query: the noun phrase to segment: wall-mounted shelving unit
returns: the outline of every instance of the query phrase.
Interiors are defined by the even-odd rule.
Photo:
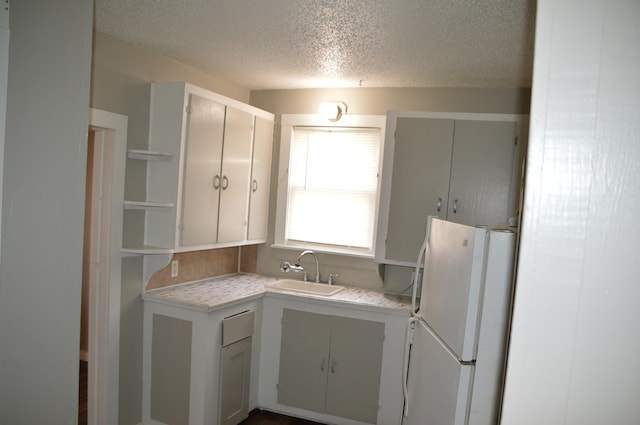
[[[124,200],[124,210],[134,210],[143,211],[145,215],[144,219],[146,222],[148,212],[154,211],[171,210],[175,208],[175,202],[166,202],[154,200],[146,200],[142,201],[136,200]],[[127,157],[134,160],[145,161],[149,163],[163,163],[167,164],[174,158],[174,154],[152,150],[127,149]],[[129,244],[123,247],[121,252],[132,255],[145,255],[149,254],[153,255],[164,254],[173,254],[173,247],[166,247],[150,245],[141,243],[139,244]]]
[[[167,265],[173,253],[262,243],[266,241],[274,115],[238,101],[183,82],[175,83],[151,83],[149,138],[147,149],[129,149],[127,153],[131,194],[127,194],[124,205],[125,223],[122,253],[144,256],[144,284],[153,272]]]

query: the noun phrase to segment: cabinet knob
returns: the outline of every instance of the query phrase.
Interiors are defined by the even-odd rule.
[[[219,175],[215,175],[213,181],[213,186],[216,190],[220,188],[220,177]]]
[[[336,362],[334,358],[331,365],[331,373],[334,373],[335,375],[336,366]]]
[[[457,207],[458,201],[456,198],[453,203],[453,212],[454,214],[457,213]]]
[[[323,358],[321,362],[320,369],[323,373],[325,370],[325,364],[326,360]]]
[[[255,193],[258,189],[258,184],[257,180],[254,179],[253,182],[252,187],[252,191]]]
[[[229,181],[227,177],[228,176],[223,176],[222,179],[222,190],[226,190],[227,189],[229,185]]]
[[[437,206],[437,212],[441,212],[442,202],[442,198],[438,198],[437,201],[436,208]]]

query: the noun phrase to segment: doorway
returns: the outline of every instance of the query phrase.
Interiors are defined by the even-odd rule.
[[[80,378],[86,377],[86,393],[82,393],[83,381],[79,398],[86,394],[86,412],[79,408],[79,422],[91,425],[104,424],[118,424],[119,337],[121,265],[122,227],[124,199],[124,173],[126,153],[126,137],[127,117],[91,108],[89,123],[85,215],[85,237],[84,241],[80,347],[81,369]],[[86,366],[86,374],[81,373]]]

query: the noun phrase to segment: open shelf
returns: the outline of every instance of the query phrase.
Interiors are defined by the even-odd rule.
[[[146,150],[128,149],[127,154],[128,158],[133,159],[150,161],[159,160],[166,160],[170,159],[173,155],[172,154],[163,152]]]
[[[123,247],[120,252],[131,254],[147,255],[148,254],[171,254],[175,251],[169,248],[152,246],[148,246],[144,246],[134,247]]]
[[[131,210],[142,210],[160,208],[172,208],[176,205],[172,203],[157,202],[141,201],[124,201],[124,208]]]

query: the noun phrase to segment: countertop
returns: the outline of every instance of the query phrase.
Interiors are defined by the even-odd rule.
[[[266,294],[277,296],[297,297],[330,303],[344,304],[374,309],[380,309],[400,313],[408,313],[411,304],[409,298],[386,294],[361,288],[345,286],[343,290],[331,296],[321,296],[266,288],[266,285],[277,281],[278,279],[255,274],[233,274],[146,291],[142,295],[143,300],[182,306],[196,310],[210,312],[230,305],[263,297]]]

